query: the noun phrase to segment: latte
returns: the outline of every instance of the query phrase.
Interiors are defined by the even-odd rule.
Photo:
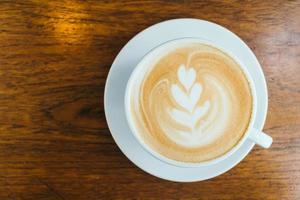
[[[201,43],[190,43],[188,44],[180,45],[168,50],[164,53],[159,53],[149,62],[143,68],[136,77],[132,88],[129,94],[130,110],[129,114],[134,123],[136,129],[136,133],[143,141],[147,145],[156,152],[168,158],[176,161],[197,163],[214,159],[219,157],[225,154],[238,144],[246,132],[250,122],[251,118],[253,102],[250,86],[246,77],[239,64],[229,55],[216,47]]]

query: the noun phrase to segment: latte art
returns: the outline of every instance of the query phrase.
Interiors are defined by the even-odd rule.
[[[143,70],[143,76],[136,78],[136,83],[134,87],[135,92],[130,95],[131,109],[131,114],[137,127],[139,135],[147,145],[162,155],[171,159],[186,162],[198,162],[210,160],[218,157],[224,154],[234,147],[243,136],[247,129],[251,117],[252,103],[252,97],[250,88],[246,78],[238,63],[225,53],[218,49],[208,45],[197,43],[191,44],[179,47],[159,56]]]
[[[217,82],[215,83],[211,83],[212,86],[216,86],[215,91],[216,97],[210,96],[208,100],[204,100],[203,104],[199,105],[198,103],[201,97],[203,88],[201,84],[196,81],[196,73],[195,69],[191,67],[188,69],[182,64],[178,69],[178,79],[181,84],[172,84],[171,88],[171,92],[173,100],[181,107],[179,108],[172,108],[170,114],[173,119],[179,124],[183,125],[183,126],[188,129],[184,130],[176,129],[170,127],[169,129],[163,128],[170,138],[176,142],[185,146],[196,146],[200,144],[204,144],[215,138],[217,136],[218,132],[213,131],[207,132],[207,128],[219,118],[219,127],[222,126],[222,121],[226,123],[227,112],[221,112],[225,114],[218,116],[216,112],[212,112],[217,109],[212,108],[213,106],[216,107],[218,102],[228,102],[229,97],[221,93],[227,88],[222,88],[222,84]],[[160,126],[164,128],[166,123],[163,120],[159,120]],[[158,111],[158,117],[164,113],[168,113],[168,110]],[[226,104],[221,106],[225,108],[229,105]],[[205,116],[210,116],[210,118],[203,119]]]

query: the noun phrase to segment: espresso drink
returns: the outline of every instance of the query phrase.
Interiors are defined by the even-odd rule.
[[[189,43],[176,46],[158,55],[144,67],[144,70],[136,80],[130,95],[130,115],[134,122],[139,137],[153,150],[167,158],[183,162],[199,162],[211,160],[221,156],[232,149],[241,139],[247,130],[251,118],[252,108],[252,97],[250,85],[244,73],[239,65],[234,59],[224,52],[217,48],[209,45],[198,43]]]

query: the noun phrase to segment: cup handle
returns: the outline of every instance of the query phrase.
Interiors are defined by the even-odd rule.
[[[273,141],[272,137],[271,137],[263,132],[254,128],[253,127],[250,131],[249,138],[251,140],[257,144],[264,148],[269,148],[271,145]]]

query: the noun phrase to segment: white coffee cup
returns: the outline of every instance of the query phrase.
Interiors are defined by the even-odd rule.
[[[167,163],[183,167],[191,167],[204,166],[215,164],[225,159],[231,155],[239,149],[243,144],[246,140],[250,140],[259,145],[265,148],[269,148],[273,141],[271,137],[260,130],[253,127],[254,121],[257,114],[257,102],[256,90],[254,86],[252,78],[247,69],[243,64],[236,56],[229,52],[224,48],[214,44],[214,43],[209,41],[197,38],[181,38],[179,39],[171,40],[156,47],[146,54],[138,64],[132,73],[127,84],[125,95],[125,111],[128,124],[133,134],[140,144],[149,152],[154,156],[159,159]],[[143,140],[138,133],[137,127],[130,114],[131,110],[130,105],[130,101],[131,93],[137,91],[133,91],[133,87],[137,82],[137,78],[144,77],[145,67],[149,67],[151,62],[158,56],[164,52],[168,52],[177,46],[186,43],[198,43],[207,44],[215,47],[225,52],[233,58],[239,65],[245,74],[250,86],[253,98],[252,115],[248,128],[242,139],[229,151],[225,154],[215,159],[198,163],[194,163],[184,162],[173,160],[164,156],[160,154],[154,150],[148,145]]]

